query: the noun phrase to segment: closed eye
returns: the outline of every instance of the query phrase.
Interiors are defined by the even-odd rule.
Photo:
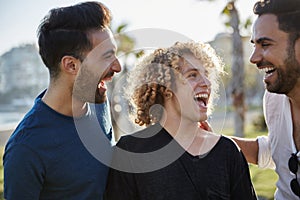
[[[268,43],[261,43],[261,46],[264,47],[271,45]]]
[[[190,78],[190,77],[194,78],[197,77],[198,74],[195,72],[191,72],[193,73],[189,73],[187,77]]]
[[[115,51],[114,50],[110,50],[108,51],[104,54],[103,55],[104,58],[107,59],[108,59],[115,55]]]

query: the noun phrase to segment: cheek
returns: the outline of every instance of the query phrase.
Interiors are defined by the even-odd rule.
[[[295,53],[296,59],[298,62],[299,64],[300,62],[300,38],[296,41],[295,46]]]

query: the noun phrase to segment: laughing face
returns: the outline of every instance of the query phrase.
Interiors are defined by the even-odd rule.
[[[253,33],[251,41],[254,45],[254,50],[251,56],[250,60],[252,63],[257,65],[258,69],[265,73],[264,80],[266,88],[269,92],[284,94],[288,94],[294,89],[296,84],[299,80],[300,74],[300,67],[299,60],[297,61],[295,50],[295,47],[291,45],[289,41],[288,34],[284,32],[279,29],[278,22],[276,16],[271,14],[265,14],[258,17],[253,27]]]
[[[172,100],[175,105],[171,106],[176,109],[178,115],[181,115],[181,120],[187,120],[192,122],[196,122],[203,121],[207,119],[208,102],[210,96],[211,88],[211,84],[207,77],[207,72],[203,66],[199,59],[196,58],[190,54],[184,55],[186,61],[181,70],[182,75],[181,79],[176,78],[176,90],[174,93],[176,97]]]
[[[115,42],[110,30],[106,29],[104,30],[99,30],[91,32],[89,36],[92,42],[94,48],[85,58],[82,63],[75,82],[73,90],[73,96],[79,100],[83,102],[99,103],[103,103],[106,99],[106,89],[107,91],[106,82],[111,81],[114,74],[120,72],[121,68],[120,64],[116,56],[116,47]]]

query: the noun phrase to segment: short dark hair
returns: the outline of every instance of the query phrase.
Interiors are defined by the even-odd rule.
[[[293,33],[300,32],[300,0],[261,0],[257,2],[256,2],[253,8],[254,15],[255,14],[259,15],[268,14],[273,14],[277,16],[277,18],[279,25],[279,29],[285,32],[289,33]]]
[[[111,12],[105,5],[99,2],[86,2],[66,7],[55,8],[49,11],[48,15],[44,17],[38,29],[38,42],[40,55],[44,63],[49,70],[51,78],[57,77],[60,71],[58,66],[62,57],[66,55],[70,55],[76,58],[83,60],[86,52],[92,49],[92,45],[88,37],[88,31],[109,28],[111,20]]]

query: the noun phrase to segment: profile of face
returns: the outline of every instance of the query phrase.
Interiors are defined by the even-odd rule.
[[[73,96],[83,102],[98,103],[103,103],[106,99],[106,90],[107,92],[106,82],[111,81],[115,73],[121,72],[121,67],[118,59],[116,56],[116,43],[110,30],[108,29],[92,31],[89,35],[93,45],[93,49],[89,52],[83,61],[82,60],[81,66],[76,78],[73,89]]]
[[[167,107],[174,109],[178,116],[180,116],[181,120],[185,120],[193,122],[205,121],[207,118],[208,105],[209,99],[211,92],[211,83],[208,79],[208,73],[202,64],[201,61],[191,54],[183,55],[184,59],[183,64],[180,71],[180,75],[177,74],[175,82],[176,88],[173,92],[172,99],[168,102],[166,99],[166,103],[171,104],[172,105]],[[168,110],[165,111],[168,112]]]
[[[250,59],[251,62],[256,65],[259,70],[265,73],[264,80],[266,88],[269,92],[279,93],[283,94],[287,94],[292,91],[298,81],[300,74],[300,69],[299,58],[297,59],[296,55],[299,54],[300,43],[299,38],[295,45],[291,44],[289,40],[289,34],[279,29],[279,25],[276,16],[272,14],[263,14],[257,18],[253,26],[253,32],[252,36],[251,41],[254,45],[254,49]],[[296,50],[298,53],[296,54]]]

